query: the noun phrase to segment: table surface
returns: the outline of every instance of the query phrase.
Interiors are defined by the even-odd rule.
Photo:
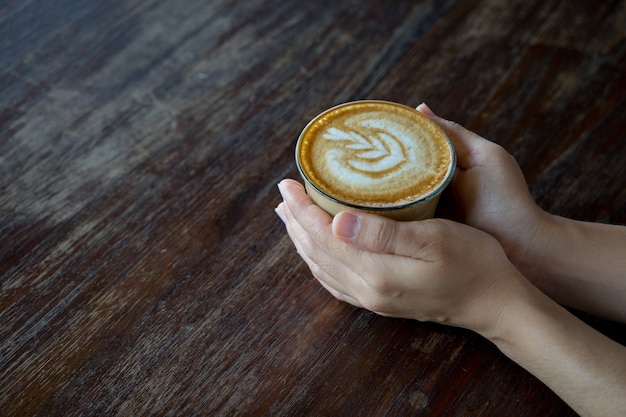
[[[336,301],[318,285],[296,253],[273,209],[281,201],[275,184],[284,177],[297,178],[293,149],[299,132],[314,115],[335,104],[356,99],[385,99],[413,106],[425,101],[437,112],[502,145],[516,157],[540,206],[555,214],[591,221],[626,224],[626,7],[623,1],[363,1],[91,0],[27,0],[0,3],[0,408],[6,416],[79,415],[156,415],[469,416],[571,416],[576,414],[543,384],[500,353],[492,344],[470,331],[415,321],[384,318]],[[624,343],[626,326],[579,313],[593,327]]]

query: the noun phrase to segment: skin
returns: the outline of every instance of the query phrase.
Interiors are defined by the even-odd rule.
[[[457,152],[458,171],[451,185],[460,223],[441,218],[414,222],[398,222],[374,215],[352,211],[341,212],[333,218],[311,202],[300,184],[292,180],[281,181],[279,187],[283,200],[276,209],[301,257],[308,265],[314,277],[337,299],[385,316],[409,318],[468,328],[491,340],[504,353],[548,385],[582,416],[626,416],[626,348],[596,331],[568,312],[561,304],[626,322],[626,255],[626,228],[573,221],[546,214],[533,201],[519,166],[503,148],[478,136],[456,124],[437,117],[427,106],[421,104],[418,109],[439,124],[450,136]]]
[[[564,305],[626,323],[626,227],[620,226],[576,221],[549,214],[538,207],[529,192],[523,175],[516,161],[501,146],[486,140],[455,123],[437,117],[424,104],[417,108],[435,121],[446,131],[453,142],[457,155],[457,173],[451,186],[459,221],[489,233],[499,241],[509,258],[521,272],[539,288]]]

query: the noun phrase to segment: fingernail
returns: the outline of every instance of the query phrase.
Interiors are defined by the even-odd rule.
[[[274,210],[283,223],[286,223],[286,219],[284,211],[284,204],[282,201]]]
[[[341,237],[349,239],[354,239],[357,235],[360,229],[361,216],[350,212],[343,212],[336,216],[333,222],[333,229],[336,234]]]
[[[426,103],[421,103],[417,108],[417,110],[425,114],[432,116],[436,116],[435,114],[429,107]]]
[[[289,193],[286,187],[285,186],[284,180],[277,184],[280,195],[282,196],[283,202],[288,201],[290,201],[290,198]]]

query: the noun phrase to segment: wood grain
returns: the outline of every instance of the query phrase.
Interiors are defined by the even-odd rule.
[[[592,221],[626,224],[626,76],[626,7],[622,1],[346,1],[114,0],[106,2],[25,0],[0,3],[0,383],[0,414],[8,416],[131,415],[494,416],[572,416],[576,414],[547,388],[474,333],[427,323],[383,318],[336,301],[313,281],[272,210],[280,200],[275,185],[283,177],[298,178],[292,155],[296,136],[310,118],[332,105],[360,98],[388,99],[413,106],[425,101],[437,112],[503,145],[517,158],[541,207],[557,214]],[[623,325],[580,314],[586,321],[622,343],[626,343]]]

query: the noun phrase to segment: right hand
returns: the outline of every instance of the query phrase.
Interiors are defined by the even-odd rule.
[[[510,262],[499,243],[490,235],[474,228],[445,219],[433,219],[409,222],[399,222],[376,215],[350,210],[340,212],[333,218],[312,202],[301,185],[292,179],[279,182],[279,189],[284,200],[276,209],[300,255],[308,265],[314,277],[337,299],[385,316],[409,318],[468,328],[485,335],[508,333],[508,323],[502,324],[499,319],[511,299],[525,300],[533,294],[528,283]]]
[[[455,207],[460,221],[489,233],[498,240],[513,263],[524,272],[525,268],[524,262],[533,246],[550,225],[550,215],[539,208],[530,194],[522,172],[514,158],[501,146],[485,139],[455,123],[436,116],[424,103],[416,108],[436,123],[447,133],[454,145],[457,156],[457,171],[451,185]]]

